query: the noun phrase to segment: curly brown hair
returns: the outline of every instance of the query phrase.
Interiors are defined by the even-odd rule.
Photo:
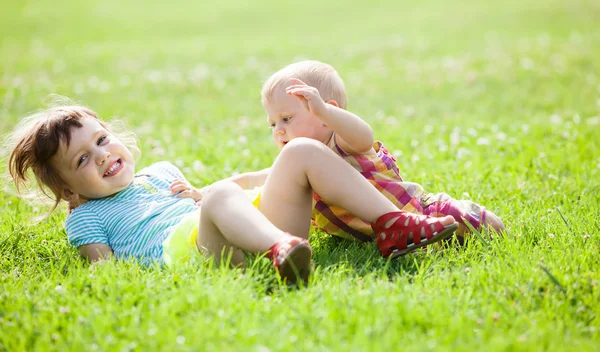
[[[58,206],[63,198],[63,190],[65,183],[50,163],[50,159],[54,156],[59,149],[61,143],[69,146],[73,129],[82,127],[81,120],[86,117],[90,117],[96,119],[100,125],[112,133],[113,127],[108,123],[101,120],[95,112],[84,106],[71,105],[50,108],[23,118],[13,132],[8,136],[7,141],[9,145],[10,155],[8,162],[8,170],[19,195],[23,196],[23,187],[29,190],[28,185],[33,174],[37,188],[42,194],[51,199],[54,203],[51,209],[44,217],[50,215]],[[139,152],[135,137],[132,133],[113,133],[129,148],[135,152]],[[75,204],[69,204],[69,209],[75,208]],[[40,193],[35,191],[30,193]]]

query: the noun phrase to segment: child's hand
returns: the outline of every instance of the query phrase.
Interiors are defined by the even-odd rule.
[[[176,179],[170,186],[171,194],[175,195],[179,198],[190,198],[194,200],[198,203],[202,200],[203,196],[206,192],[206,188],[198,189],[192,186],[184,180]]]
[[[292,78],[291,81],[294,84],[286,88],[286,93],[297,97],[303,105],[306,110],[320,118],[322,116],[327,113],[327,104],[323,100],[319,92],[316,88],[309,86],[302,81],[298,79]]]

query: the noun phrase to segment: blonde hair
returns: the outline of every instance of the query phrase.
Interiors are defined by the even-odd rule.
[[[101,120],[96,113],[87,107],[75,105],[52,107],[40,112],[24,117],[13,131],[5,137],[3,144],[7,145],[11,155],[8,160],[8,170],[19,196],[29,198],[37,196],[45,196],[54,202],[51,210],[40,218],[48,217],[58,206],[62,198],[62,193],[65,183],[51,164],[50,160],[57,152],[62,142],[69,147],[73,128],[82,128],[81,120],[87,116],[96,119],[98,123],[118,138],[134,153],[138,155],[140,153],[135,136],[132,132],[126,132],[121,128],[115,129],[113,125]],[[31,190],[29,186],[32,174],[35,179],[36,190]],[[69,210],[75,208],[78,204],[69,204]],[[27,195],[22,192],[23,188],[27,189]]]
[[[299,79],[308,85],[317,89],[325,102],[332,100],[337,101],[339,108],[346,109],[347,103],[347,98],[345,88],[343,81],[336,70],[330,65],[318,61],[310,60],[306,60],[289,65],[273,74],[263,85],[261,91],[261,98],[263,103],[269,102],[275,91],[285,83],[289,83],[290,79],[295,78]]]

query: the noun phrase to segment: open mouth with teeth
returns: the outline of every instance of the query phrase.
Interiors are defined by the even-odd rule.
[[[116,160],[116,161],[109,165],[109,167],[108,167],[103,175],[103,177],[111,177],[115,175],[122,169],[123,165],[123,164],[121,159]]]

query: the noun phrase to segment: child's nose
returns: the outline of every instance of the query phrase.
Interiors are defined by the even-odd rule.
[[[284,135],[285,133],[285,129],[281,126],[276,126],[275,129],[275,135]]]
[[[97,161],[98,165],[103,165],[109,158],[111,154],[107,151],[99,151],[97,155]]]

